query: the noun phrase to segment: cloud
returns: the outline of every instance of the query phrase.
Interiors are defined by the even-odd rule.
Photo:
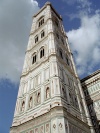
[[[37,10],[39,10],[38,3],[36,0],[19,0],[21,1],[14,0],[10,0],[8,1],[4,0],[0,2],[0,78],[7,78],[11,80],[12,82],[16,82],[19,81],[19,77],[20,77],[24,59],[26,47],[27,45],[29,33],[31,26],[31,22],[33,14],[36,13]]]
[[[85,74],[85,77],[88,73],[89,74],[98,68],[100,68],[100,55],[99,57],[100,49],[100,36],[99,38],[100,32],[100,10],[94,10],[93,5],[90,0],[71,0],[70,4],[69,1],[70,0],[62,0],[71,6],[74,6],[75,8],[75,12],[69,13],[69,15],[70,21],[75,21],[73,20],[77,18],[80,22],[80,25],[78,29],[73,29],[69,31],[68,31],[67,35],[69,39],[70,44],[72,51],[74,54],[74,56],[78,73],[81,77],[84,77]]]
[[[62,1],[67,3],[68,5],[72,5],[76,3],[79,4],[80,4],[80,6],[84,8],[84,7],[87,8],[85,7],[90,7],[91,3],[90,0],[62,0]]]
[[[100,68],[100,11],[98,10],[96,11],[95,12],[95,13],[91,15],[87,13],[82,15],[82,13],[79,14],[81,14],[80,16],[81,24],[79,28],[78,29],[74,29],[70,31],[67,33],[71,47],[75,57],[76,64],[78,71],[78,73],[80,76],[84,74],[88,74],[92,72],[94,68],[97,64]]]

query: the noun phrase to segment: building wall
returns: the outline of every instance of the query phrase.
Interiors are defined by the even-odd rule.
[[[92,74],[81,80],[82,85],[86,100],[88,107],[91,117],[92,122],[94,126],[96,133],[99,133],[100,131],[100,70],[98,70]]]

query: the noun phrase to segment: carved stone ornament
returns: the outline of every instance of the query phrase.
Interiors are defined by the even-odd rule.
[[[53,125],[53,129],[56,129],[56,125],[54,123]]]
[[[59,127],[62,129],[63,126],[60,122]]]
[[[38,130],[38,128],[36,128],[35,131],[35,133],[39,133]]]
[[[43,125],[40,129],[40,133],[43,133]]]
[[[49,133],[49,124],[46,124],[46,133]]]
[[[32,130],[28,133],[33,133],[33,130]]]

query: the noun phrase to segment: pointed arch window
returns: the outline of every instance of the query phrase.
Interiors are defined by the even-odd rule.
[[[41,59],[44,55],[44,47],[40,49],[40,57]]]
[[[45,35],[44,29],[41,33],[41,37],[42,39]]]
[[[36,35],[35,38],[35,43],[39,42],[38,41],[38,35]]]
[[[60,48],[59,53],[61,58],[63,59],[63,54],[61,49]]]
[[[40,18],[38,23],[38,27],[42,26],[44,23],[44,18],[42,18],[44,17]]]
[[[54,21],[55,24],[58,28],[59,26],[59,22],[57,18],[55,16]]]
[[[37,56],[35,52],[32,57],[32,64],[34,64],[36,62]]]

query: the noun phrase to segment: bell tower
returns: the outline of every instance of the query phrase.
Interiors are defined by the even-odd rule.
[[[89,118],[88,112],[81,87],[75,68],[71,51],[69,47],[68,41],[68,37],[67,37],[63,27],[62,20],[61,16],[57,13],[51,4],[48,1],[40,10],[38,13],[33,16],[33,20],[30,34],[27,48],[25,58],[22,74],[21,76],[19,89],[14,116],[12,125],[10,133],[90,133],[90,127],[92,132],[93,133],[92,128],[91,122]]]

